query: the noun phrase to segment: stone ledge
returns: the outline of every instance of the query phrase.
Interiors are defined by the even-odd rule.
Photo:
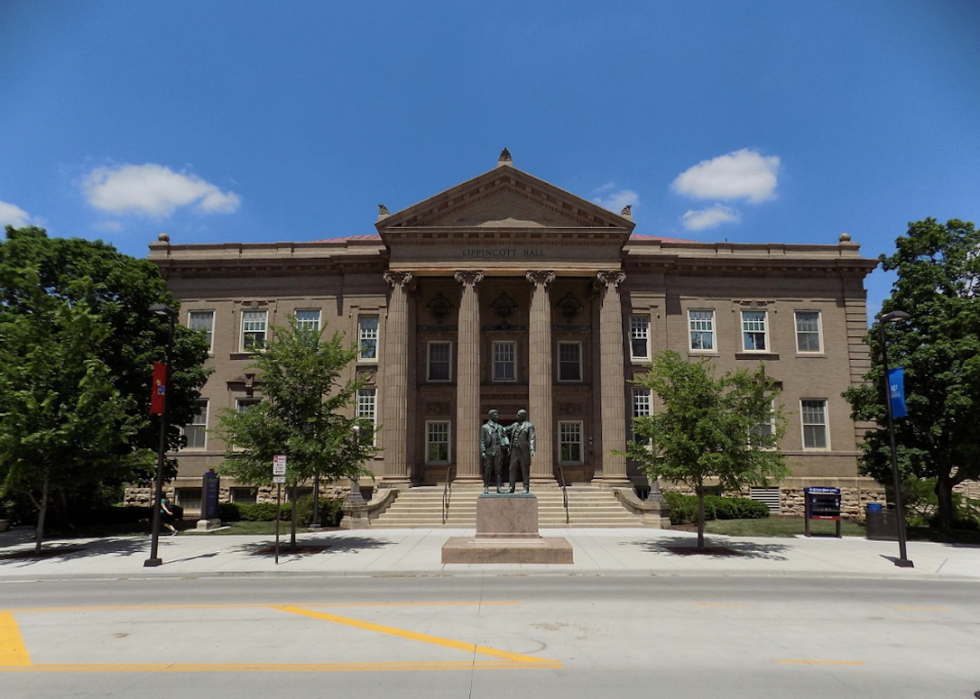
[[[484,563],[503,564],[573,564],[573,548],[564,537],[542,537],[534,540],[493,538],[476,539],[465,537],[451,537],[442,548],[441,560],[443,564],[451,563],[474,564]]]

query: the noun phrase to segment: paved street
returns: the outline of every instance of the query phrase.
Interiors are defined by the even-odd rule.
[[[797,578],[575,574],[562,576],[482,573],[473,575],[306,576],[229,576],[224,578],[53,580],[40,584],[7,580],[0,588],[0,675],[5,699],[66,696],[216,697],[299,696],[499,697],[541,694],[578,699],[600,696],[729,697],[958,698],[980,690],[980,599],[975,582],[908,579]]]

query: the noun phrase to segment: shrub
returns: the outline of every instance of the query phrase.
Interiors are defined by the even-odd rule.
[[[226,503],[218,503],[218,518],[224,522],[234,522],[241,521],[242,517],[240,504],[230,502]]]
[[[705,521],[717,519],[757,519],[766,518],[770,515],[767,506],[762,503],[746,498],[732,498],[713,495],[706,495],[704,505]],[[697,497],[693,495],[683,495],[679,493],[664,493],[665,498],[670,506],[670,519],[672,524],[697,523]]]

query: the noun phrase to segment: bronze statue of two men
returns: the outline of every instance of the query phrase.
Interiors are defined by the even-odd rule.
[[[499,424],[497,410],[491,409],[488,414],[488,421],[482,426],[480,447],[483,464],[484,494],[488,493],[491,486],[495,482],[497,493],[502,493],[501,487],[502,467],[506,457],[509,456],[509,493],[514,493],[519,470],[524,493],[529,493],[531,461],[536,452],[536,439],[534,425],[527,420],[528,414],[523,408],[517,412],[517,421],[506,427]]]

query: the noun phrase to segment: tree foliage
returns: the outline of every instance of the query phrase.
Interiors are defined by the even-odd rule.
[[[374,453],[372,421],[345,416],[364,384],[363,380],[343,380],[343,371],[357,357],[357,349],[344,346],[342,333],[336,332],[328,339],[324,338],[325,329],[318,331],[300,327],[292,317],[289,326],[273,328],[273,338],[255,357],[253,366],[262,400],[244,411],[223,410],[216,431],[228,447],[221,471],[246,484],[263,485],[272,483],[272,462],[275,455],[287,455],[286,485],[295,493],[298,485],[317,478],[330,482],[368,474],[363,464]],[[291,538],[295,544],[295,519]]]
[[[708,483],[716,480],[721,489],[738,491],[745,485],[766,485],[770,479],[778,480],[788,473],[784,457],[776,448],[785,432],[785,419],[774,401],[779,391],[761,364],[756,371],[736,370],[715,378],[711,359],[704,358],[697,362],[689,362],[673,351],[664,351],[655,358],[651,371],[637,378],[635,382],[657,394],[662,405],[654,414],[634,419],[635,440],[628,448],[628,458],[637,461],[650,478],[685,484],[698,496],[698,547],[704,549],[704,500]],[[773,429],[762,429],[765,424],[771,424]]]
[[[908,417],[894,420],[899,466],[903,478],[935,478],[940,528],[948,532],[955,524],[953,487],[965,480],[980,478],[980,290],[980,234],[972,224],[953,219],[944,225],[931,218],[910,224],[906,234],[896,239],[896,253],[879,258],[884,270],[898,273],[890,297],[883,302],[882,313],[900,309],[911,316],[910,320],[884,324],[889,366],[904,367]],[[865,338],[871,350],[872,368],[865,376],[866,384],[846,390],[844,397],[851,403],[854,419],[877,422],[878,428],[867,432],[862,447],[861,471],[888,485],[892,480],[885,400],[880,320],[875,322]]]
[[[147,310],[157,302],[177,307],[155,265],[126,256],[100,242],[49,237],[41,228],[8,229],[5,240],[0,246],[0,497],[27,497],[38,504],[40,525],[48,492],[58,492],[60,499],[88,497],[101,486],[152,479],[159,427],[149,414],[153,361],[164,361],[168,327]],[[168,433],[169,447],[175,451],[181,444],[179,427],[195,413],[195,401],[208,373],[203,367],[208,351],[200,335],[178,326],[176,330],[168,396],[173,425]]]

